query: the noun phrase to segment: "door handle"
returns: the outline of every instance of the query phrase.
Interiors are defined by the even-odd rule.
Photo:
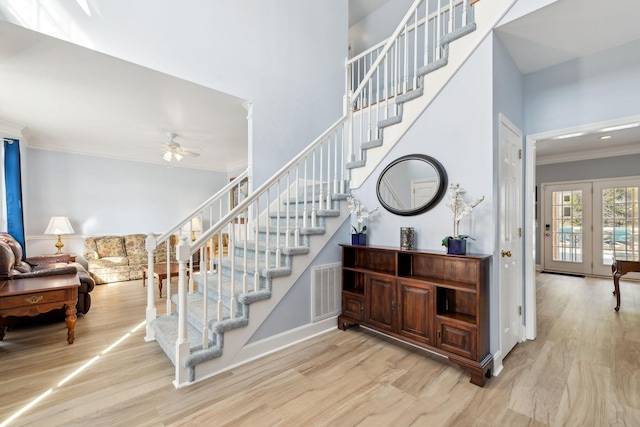
[[[512,256],[511,251],[507,251],[503,250],[501,252],[502,257],[510,257]]]

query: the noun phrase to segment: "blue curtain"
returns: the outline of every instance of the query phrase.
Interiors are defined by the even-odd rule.
[[[21,245],[23,249],[23,256],[26,256],[26,252],[24,226],[22,204],[21,177],[19,140],[4,138],[4,169],[5,177],[6,199],[8,233],[12,235]]]

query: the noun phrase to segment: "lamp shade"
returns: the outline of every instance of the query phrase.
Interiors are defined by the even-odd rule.
[[[192,231],[202,231],[202,223],[200,217],[193,217],[191,221],[191,225]]]
[[[75,233],[70,223],[68,218],[63,216],[55,216],[51,218],[51,219],[44,233],[44,234],[49,235],[60,235],[73,234]]]

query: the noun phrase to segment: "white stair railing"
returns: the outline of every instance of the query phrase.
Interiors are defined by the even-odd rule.
[[[246,186],[249,170],[245,170],[208,199],[196,208],[188,215],[163,234],[157,237],[152,233],[148,234],[146,244],[148,256],[147,275],[150,279],[151,284],[147,291],[147,317],[146,340],[154,340],[154,332],[149,326],[150,321],[156,318],[157,312],[155,304],[153,280],[155,270],[159,270],[166,274],[165,286],[166,304],[166,315],[172,314],[173,308],[170,300],[171,292],[171,278],[172,264],[175,266],[178,260],[175,254],[179,237],[184,235],[189,242],[195,240],[197,234],[201,234],[218,221],[222,214],[230,211],[230,193],[241,194],[246,191]],[[188,263],[189,275],[189,291],[193,293],[193,267],[206,264],[209,270],[214,264],[214,251],[202,251],[201,256],[190,258]],[[218,248],[222,248],[222,237],[221,235]],[[175,267],[172,275],[176,276]]]
[[[198,291],[202,293],[202,300],[212,302],[203,305],[202,324],[197,329],[202,331],[202,350],[210,347],[209,339],[212,334],[209,327],[212,320],[218,322],[233,321],[244,314],[237,312],[237,297],[242,294],[258,294],[271,292],[266,278],[287,274],[291,267],[282,263],[282,257],[302,248],[304,237],[317,231],[319,214],[333,209],[336,195],[346,193],[345,159],[346,143],[345,136],[349,134],[347,116],[345,115],[283,167],[267,181],[232,208],[223,212],[217,220],[192,242],[183,235],[176,251],[180,265],[192,260],[195,253],[200,260],[205,260],[205,249],[215,238],[219,239],[219,249],[217,259],[211,264],[200,261],[201,280]],[[182,383],[187,374],[184,366],[185,348],[190,348],[189,340],[181,334],[187,330],[188,303],[181,298],[187,298],[187,293],[179,289],[178,318],[179,341],[176,345],[176,383]],[[192,215],[158,238],[158,242],[165,240],[191,221]],[[229,235],[228,256],[223,256],[222,245],[223,232]],[[180,268],[178,284],[186,283],[187,268]],[[171,302],[167,300],[167,315],[172,313]],[[193,214],[199,213],[207,207],[204,203]],[[255,212],[255,218],[249,218],[249,212]],[[220,191],[228,193],[230,186]],[[217,283],[210,283],[210,278],[214,278]],[[167,284],[167,297],[171,291]],[[148,293],[153,299],[153,290]]]
[[[391,37],[366,51],[354,57],[347,62],[347,79],[351,118],[353,122],[353,134],[350,138],[351,143],[350,152],[352,161],[364,161],[363,150],[380,139],[379,131],[385,122],[399,116],[403,97],[419,96],[419,93],[411,94],[422,87],[422,77],[429,72],[446,64],[447,58],[446,51],[448,42],[472,29],[474,23],[472,0],[416,0],[411,7]]]

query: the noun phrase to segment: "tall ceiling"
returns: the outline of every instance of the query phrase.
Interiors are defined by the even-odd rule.
[[[134,64],[8,23],[0,19],[0,129],[22,131],[28,146],[34,148],[169,165],[162,157],[162,145],[169,141],[169,133],[177,134],[175,141],[185,147],[199,149],[200,157],[186,157],[174,165],[226,172],[246,167],[247,159],[247,111],[242,105],[244,100]]]
[[[0,131],[22,131],[29,147],[137,161],[167,164],[161,157],[163,143],[168,142],[170,133],[177,134],[176,140],[181,146],[198,148],[202,155],[197,158],[186,157],[175,165],[227,172],[245,167],[247,160],[247,113],[241,99],[17,26],[0,19]],[[539,10],[501,26],[497,34],[524,74],[640,39],[640,26],[636,22],[640,12],[640,3],[636,0],[609,0],[604,6],[602,0],[558,0]],[[603,146],[594,126],[583,136],[562,140],[562,144],[552,139],[537,141],[538,158],[570,159],[572,153],[603,152]],[[609,141],[607,147],[617,144],[615,151],[640,150],[640,127],[623,131]],[[349,0],[350,23],[357,22],[390,0]]]
[[[512,57],[523,74],[527,74],[565,62],[629,43],[640,39],[640,26],[637,21],[640,14],[640,1],[634,0],[558,0],[534,12],[500,26],[496,32],[501,41]],[[614,123],[585,124],[578,129],[560,132],[552,138],[543,139],[536,141],[536,151],[539,164],[578,160],[635,153],[640,153],[640,126],[621,130],[604,132],[601,130],[616,126],[638,122],[640,117],[632,117],[626,121],[622,118]],[[574,137],[556,139],[563,134],[582,133]],[[612,136],[607,139],[601,139],[602,136]]]

